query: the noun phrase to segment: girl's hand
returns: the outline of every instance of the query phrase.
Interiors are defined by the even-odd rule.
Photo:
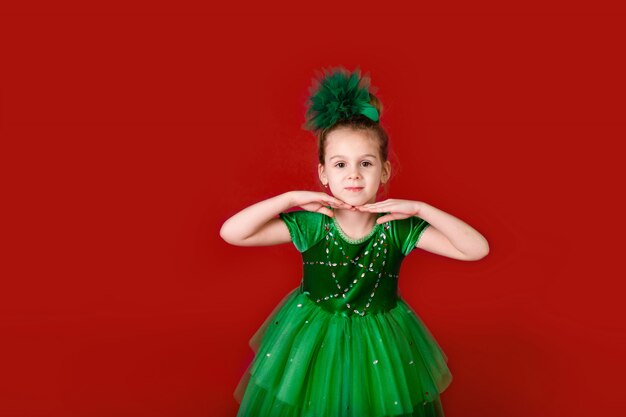
[[[334,217],[334,212],[325,206],[329,206],[336,208],[351,209],[352,206],[334,197],[322,192],[304,191],[293,191],[291,194],[291,198],[292,206],[298,206],[308,211],[317,212],[324,214],[330,217]]]
[[[380,202],[372,203],[356,207],[358,211],[377,212],[389,212],[391,213],[380,217],[376,220],[378,224],[393,220],[398,220],[408,218],[419,214],[421,202],[409,200],[392,199],[388,199]]]

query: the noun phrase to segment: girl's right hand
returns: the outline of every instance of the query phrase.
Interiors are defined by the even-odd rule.
[[[330,206],[334,208],[353,209],[352,205],[350,205],[334,197],[322,192],[304,191],[291,191],[291,198],[292,206],[298,206],[308,211],[317,212],[324,214],[330,217],[334,217],[334,212],[325,206]]]

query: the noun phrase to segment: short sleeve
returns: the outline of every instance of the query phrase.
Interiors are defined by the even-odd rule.
[[[393,239],[398,247],[405,256],[409,254],[412,251],[422,235],[424,231],[430,224],[425,220],[416,216],[412,216],[405,219],[391,221],[394,228],[394,234]]]
[[[299,252],[304,252],[324,237],[324,226],[327,216],[321,213],[302,210],[297,211],[279,213],[279,217],[285,222],[291,236],[293,244]]]

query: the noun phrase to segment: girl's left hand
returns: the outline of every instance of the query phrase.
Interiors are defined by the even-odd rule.
[[[367,204],[360,206],[356,206],[356,209],[360,211],[375,212],[389,212],[389,214],[382,216],[377,219],[377,223],[380,224],[393,220],[398,220],[407,218],[418,215],[421,203],[418,201],[394,199],[389,199],[379,202]]]

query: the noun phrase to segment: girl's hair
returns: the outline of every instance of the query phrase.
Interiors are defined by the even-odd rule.
[[[325,150],[326,140],[329,133],[339,128],[343,128],[347,127],[357,131],[364,131],[377,141],[379,146],[379,151],[382,164],[388,160],[388,154],[389,142],[387,133],[380,123],[371,120],[363,115],[358,115],[348,119],[343,119],[328,128],[322,129],[317,133],[318,145],[318,157],[320,164],[325,165]],[[371,93],[369,93],[370,99],[370,104],[376,108],[380,117],[382,114],[383,106],[379,99]]]

